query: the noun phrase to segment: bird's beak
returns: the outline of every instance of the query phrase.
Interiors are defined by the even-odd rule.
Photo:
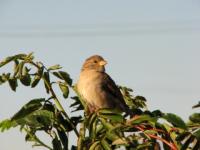
[[[103,66],[107,64],[107,61],[103,60],[98,63],[100,64],[98,65]]]

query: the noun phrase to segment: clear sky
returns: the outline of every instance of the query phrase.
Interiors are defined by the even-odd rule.
[[[32,1],[24,0],[0,0],[0,60],[9,55],[20,53],[24,53],[35,52],[36,59],[42,61],[45,65],[50,66],[56,64],[63,66],[63,70],[67,71],[76,83],[79,72],[84,59],[93,54],[101,54],[108,62],[106,70],[116,82],[117,84],[124,85],[133,88],[135,93],[146,97],[148,101],[148,105],[150,110],[160,109],[165,112],[171,112],[179,115],[186,120],[189,115],[195,111],[190,108],[200,100],[200,71],[199,67],[200,61],[200,2],[197,0],[170,0],[166,1],[160,0],[142,0],[138,1],[132,0],[123,1],[109,0],[94,1],[90,0],[80,1],[72,1],[62,0],[58,1],[50,0],[36,0]],[[44,92],[42,85],[35,89],[31,89],[20,86],[16,93],[12,92],[7,85],[0,86],[0,120],[4,119],[11,116],[25,103],[32,98],[42,97]],[[31,145],[24,142],[24,135],[15,129],[0,134],[0,149],[3,150],[19,149],[24,150],[32,150]],[[62,101],[63,105],[67,105],[70,101]],[[0,72],[7,71],[4,67]]]

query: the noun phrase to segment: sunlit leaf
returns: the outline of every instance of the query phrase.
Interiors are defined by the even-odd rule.
[[[14,60],[19,59],[26,56],[26,54],[17,54],[19,55],[10,56],[6,58],[2,61],[0,63],[0,67],[4,66],[5,65]]]
[[[112,145],[127,145],[128,143],[125,139],[119,138],[120,139],[116,139],[116,140],[112,142]]]
[[[64,83],[60,82],[59,85],[60,88],[63,94],[64,99],[65,98],[68,98],[69,92],[69,90],[68,86]]]
[[[100,141],[96,141],[93,143],[92,144],[89,149],[90,150],[99,150],[101,149],[97,149],[97,147],[100,143]]]
[[[113,121],[119,122],[123,122],[124,119],[122,115],[121,114],[121,113],[115,111],[110,109],[103,109],[98,111],[98,116],[104,118],[109,119]]]
[[[101,144],[104,149],[105,150],[112,150],[109,143],[104,139],[102,139],[101,142]]]
[[[126,123],[133,124],[139,124],[145,122],[151,122],[155,123],[157,120],[157,118],[152,117],[148,115],[142,115],[138,116],[127,121],[129,122]]]
[[[89,120],[88,126],[89,130],[89,137],[93,139],[95,139],[96,135],[97,120],[97,115],[94,113],[90,115],[88,120]]]
[[[48,68],[48,71],[53,70],[57,70],[63,68],[58,64],[53,66],[52,66]]]
[[[59,78],[63,80],[69,85],[71,86],[72,84],[72,79],[71,79],[69,74],[67,72],[61,71],[57,71],[59,72],[53,72],[54,75]]]
[[[3,132],[6,130],[8,130],[12,127],[16,127],[17,123],[16,125],[16,122],[10,120],[10,119],[6,119],[0,122],[0,131]]]

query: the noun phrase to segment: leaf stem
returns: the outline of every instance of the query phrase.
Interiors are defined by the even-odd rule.
[[[42,146],[43,146],[49,149],[49,150],[53,150],[53,149],[41,141],[37,136],[34,136],[28,131],[29,130],[24,127],[23,129],[24,129],[27,134],[37,142]]]
[[[47,86],[49,90],[50,91],[55,103],[55,104],[59,111],[61,111],[66,118],[68,122],[69,122],[72,127],[74,131],[78,138],[79,134],[76,128],[72,122],[71,121],[68,115],[65,111],[58,99],[50,83],[47,81],[46,80],[43,76],[42,78]],[[39,66],[34,62],[32,61],[29,63],[39,69],[41,67]],[[43,66],[46,70],[46,68],[42,63],[42,68]],[[49,72],[48,69],[47,72]]]

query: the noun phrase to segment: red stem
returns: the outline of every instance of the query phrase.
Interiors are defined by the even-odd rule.
[[[169,142],[162,138],[155,135],[146,133],[149,137],[156,139],[161,141],[167,145],[173,150],[178,150],[175,145]],[[140,130],[141,131],[146,131],[144,129],[139,126],[133,126],[136,128]]]

